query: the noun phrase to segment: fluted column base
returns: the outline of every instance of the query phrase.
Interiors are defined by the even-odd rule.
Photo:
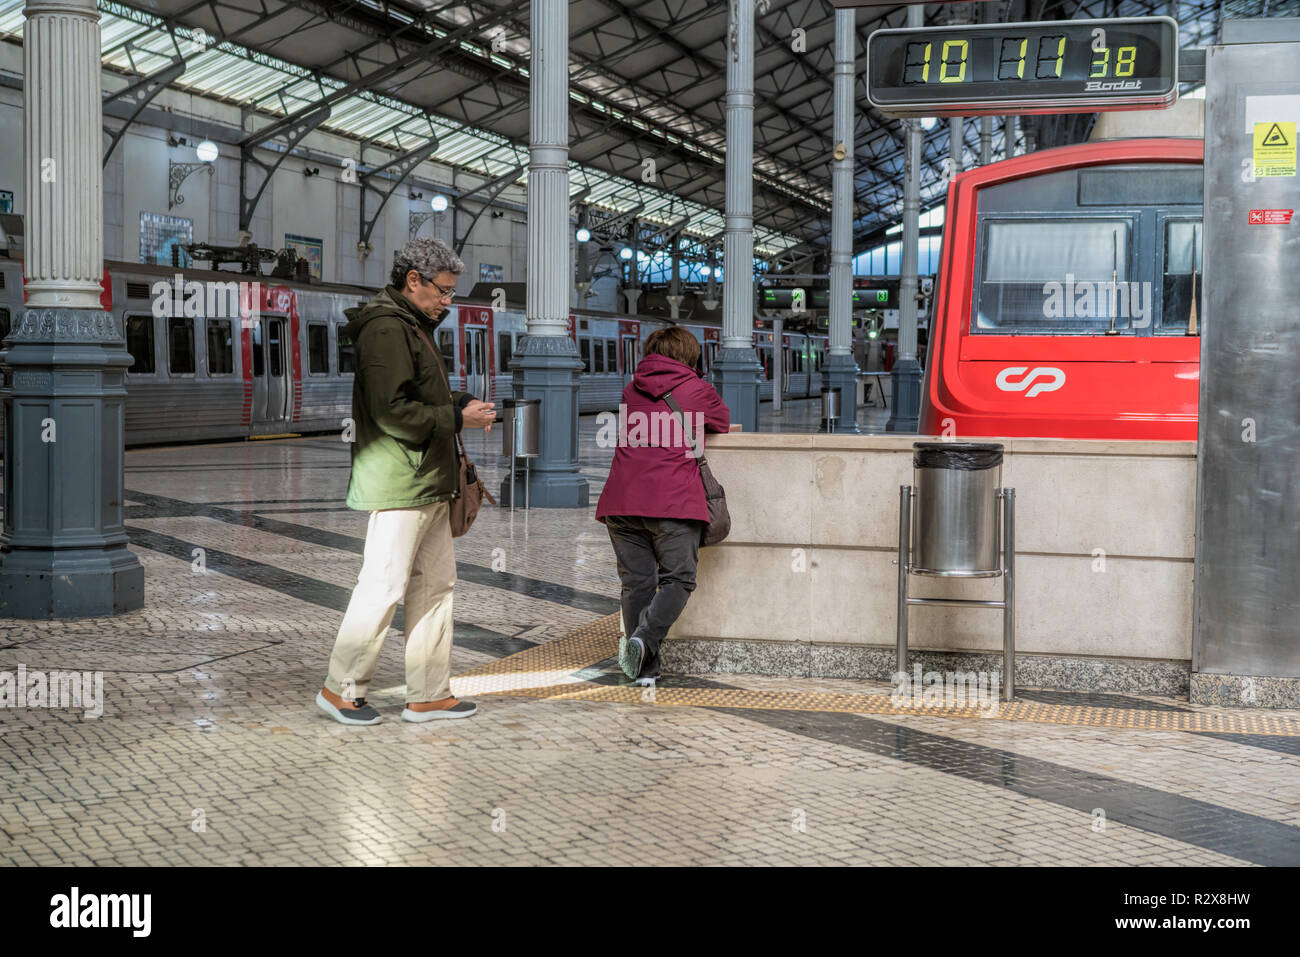
[[[758,361],[755,349],[751,346],[742,348],[721,348],[713,365],[713,376],[714,384],[729,412],[732,424],[739,423],[745,432],[754,432],[758,431],[760,377],[763,372],[763,365]]]
[[[840,389],[840,417],[836,420],[834,432],[840,434],[856,434],[860,432],[857,423],[857,377],[860,371],[852,356],[832,353],[828,355],[822,371],[823,388]],[[827,420],[821,420],[820,431],[829,431]]]
[[[0,540],[0,616],[29,619],[56,619],[115,614],[143,607],[145,574],[129,547],[123,519],[124,371],[130,364],[119,317],[95,310],[29,308],[17,319],[2,353],[6,384],[0,390],[4,411],[4,522]]]
[[[886,425],[886,431],[890,432],[915,434],[919,428],[922,370],[920,364],[914,359],[896,361],[891,372],[893,395],[894,399],[890,417]]]
[[[529,336],[520,339],[511,366],[514,371],[513,391],[515,398],[540,398],[539,422],[540,456],[532,460],[527,496],[524,489],[525,475],[522,459],[517,469],[516,482],[512,489],[508,470],[501,483],[499,499],[501,505],[522,507],[526,501],[532,507],[555,508],[586,508],[589,504],[589,484],[579,471],[578,453],[579,375],[582,365],[576,344],[569,336]]]

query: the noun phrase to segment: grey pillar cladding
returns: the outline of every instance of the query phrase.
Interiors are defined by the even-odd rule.
[[[753,343],[754,299],[752,189],[753,168],[754,0],[731,0],[728,37],[727,62],[725,206],[723,310],[723,341],[714,365],[716,385],[734,423],[740,423],[745,432],[757,431],[759,406],[759,378],[762,371]]]
[[[1207,51],[1204,184],[1203,313],[1200,348],[1199,426],[1192,700],[1220,702],[1230,688],[1242,704],[1267,704],[1281,688],[1253,678],[1285,678],[1293,699],[1300,691],[1300,491],[1296,476],[1300,453],[1300,405],[1297,401],[1297,358],[1300,354],[1296,304],[1300,297],[1300,238],[1293,223],[1271,222],[1255,211],[1300,208],[1300,183],[1283,162],[1274,165],[1256,152],[1256,136],[1287,140],[1293,157],[1296,143],[1283,124],[1300,122],[1300,59],[1300,21],[1252,21],[1274,42],[1233,43],[1226,23],[1224,44],[1210,46]]]
[[[917,339],[918,303],[919,185],[921,154],[921,132],[918,119],[902,120],[905,132],[903,231],[898,342],[895,361],[892,370],[893,406],[886,428],[890,432],[913,433],[918,429],[920,407],[921,369],[916,357]],[[923,7],[914,5],[907,8],[907,25],[912,27],[923,26]]]
[[[94,0],[45,0],[26,4],[24,31],[24,118],[27,304],[14,323],[0,356],[4,379],[0,394],[4,409],[4,521],[0,539],[0,616],[45,619],[106,615],[142,608],[145,576],[123,529],[124,370],[131,364],[120,320],[100,308],[100,285],[103,268],[103,218],[99,15]]]
[[[575,341],[568,335],[569,300],[574,273],[569,238],[568,109],[568,5],[566,0],[531,0],[530,155],[528,186],[528,266],[526,299],[527,329],[511,362],[515,398],[540,398],[540,455],[531,468],[530,505],[545,507],[587,507],[590,498],[587,480],[579,474],[578,451],[579,373],[582,367]],[[524,502],[522,469],[512,490],[508,476],[501,481],[501,503]]]
[[[857,376],[860,371],[852,355],[852,248],[854,141],[854,111],[853,92],[856,52],[855,9],[835,10],[834,133],[836,156],[843,150],[842,159],[832,158],[832,231],[830,274],[829,353],[823,369],[823,387],[840,391],[839,417],[836,421],[835,432],[857,433]]]

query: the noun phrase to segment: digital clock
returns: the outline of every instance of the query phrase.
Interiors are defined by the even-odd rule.
[[[1167,16],[877,30],[868,39],[868,102],[890,116],[954,116],[1081,112],[1165,108],[1177,98],[1178,24]]]

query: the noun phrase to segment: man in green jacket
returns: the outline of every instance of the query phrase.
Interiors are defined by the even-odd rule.
[[[407,704],[401,716],[409,722],[470,717],[477,707],[451,696],[450,681],[455,567],[448,503],[460,493],[456,434],[463,427],[490,429],[495,419],[494,405],[451,389],[441,358],[432,345],[434,331],[454,297],[456,279],[465,264],[440,240],[417,239],[406,244],[395,256],[390,285],[363,306],[346,310],[345,332],[357,350],[353,398],[354,439],[347,505],[370,513],[361,572],[338,633],[324,686],[315,699],[319,707],[342,724],[378,724],[381,715],[364,700],[385,636],[399,602],[404,604]]]

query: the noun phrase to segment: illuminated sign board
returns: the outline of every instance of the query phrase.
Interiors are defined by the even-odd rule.
[[[762,286],[759,291],[759,305],[760,309],[818,312],[827,310],[829,306],[829,291],[826,287],[803,288]],[[899,279],[892,278],[854,279],[851,298],[853,310],[878,309],[898,309]]]
[[[1177,99],[1178,24],[1167,16],[1122,19],[1070,20],[1032,23],[971,25],[877,30],[868,39],[868,100],[878,110],[893,116],[953,116],[1087,112],[1168,107]]]

